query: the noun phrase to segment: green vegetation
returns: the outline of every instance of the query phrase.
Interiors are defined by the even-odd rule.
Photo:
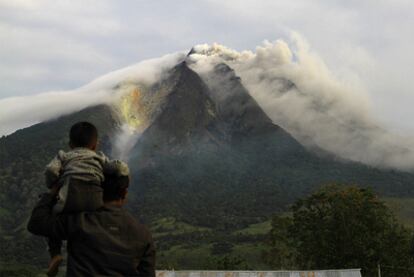
[[[174,270],[182,269],[186,269],[203,268],[205,264],[205,260],[210,256],[211,245],[207,244],[200,244],[196,246],[184,245],[176,245],[165,251],[158,252],[158,268],[176,269]]]
[[[404,198],[388,197],[383,198],[383,199],[388,207],[392,210],[400,222],[401,222],[408,227],[414,230],[414,198]]]
[[[184,234],[188,233],[203,232],[208,232],[212,230],[210,228],[202,227],[198,227],[191,225],[187,223],[177,221],[174,217],[168,217],[166,218],[161,218],[151,223],[150,226],[155,238],[166,236],[171,236]]]
[[[267,233],[270,229],[270,221],[266,221],[258,224],[253,224],[246,228],[235,231],[231,234],[221,231],[213,230],[209,228],[199,227],[176,221],[174,218],[163,218],[150,224],[150,228],[157,243],[158,255],[158,268],[167,269],[234,269],[232,270],[252,269],[261,270],[270,269],[268,265],[263,262],[261,255],[263,251],[268,249],[266,242]]]
[[[389,208],[370,190],[353,187],[347,187],[332,185],[323,188],[305,198],[298,200],[292,207],[293,217],[285,217],[275,216],[272,221],[271,242],[272,249],[264,253],[268,262],[279,268],[327,269],[332,268],[363,268],[363,276],[376,276],[377,264],[381,265],[384,276],[414,276],[414,239],[413,232],[397,222]]]
[[[235,231],[234,234],[249,235],[261,235],[266,234],[270,231],[272,226],[271,224],[271,220],[269,220],[259,223],[250,225],[246,228],[239,230]]]
[[[42,277],[46,275],[42,275],[42,272],[37,268],[32,266],[17,264],[19,263],[5,263],[1,262],[0,265],[0,276],[15,277],[26,277],[24,276],[31,277],[35,276]]]

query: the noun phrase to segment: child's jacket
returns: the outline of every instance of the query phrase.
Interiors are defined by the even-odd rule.
[[[67,212],[76,212],[88,210],[93,210],[98,208],[103,205],[101,184],[104,179],[104,174],[114,174],[120,176],[129,176],[129,171],[128,166],[124,162],[117,160],[110,160],[101,152],[96,152],[86,148],[76,148],[67,152],[59,151],[57,156],[46,166],[45,174],[46,184],[49,188],[57,183],[60,187],[58,202],[55,207],[55,212],[60,212],[63,210]],[[69,203],[75,204],[68,206]]]

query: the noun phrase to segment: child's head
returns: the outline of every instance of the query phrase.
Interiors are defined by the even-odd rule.
[[[69,144],[71,148],[81,147],[88,148],[92,150],[96,150],[98,139],[98,132],[95,126],[92,124],[88,122],[78,122],[71,127],[70,132],[70,140]]]

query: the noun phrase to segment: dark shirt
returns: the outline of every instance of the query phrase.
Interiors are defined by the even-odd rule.
[[[155,249],[151,234],[147,228],[141,224],[121,207],[106,205],[94,212],[66,213],[53,215],[52,208],[56,201],[52,194],[44,194],[34,209],[28,224],[28,230],[33,234],[67,240],[68,257],[67,266],[67,276],[155,276]]]

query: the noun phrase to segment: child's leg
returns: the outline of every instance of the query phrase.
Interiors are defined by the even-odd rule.
[[[56,239],[52,238],[48,238],[48,242],[49,250],[48,248],[51,258],[48,268],[47,272],[47,276],[56,276],[59,270],[59,267],[63,260],[63,258],[61,254],[62,242],[61,240]]]

